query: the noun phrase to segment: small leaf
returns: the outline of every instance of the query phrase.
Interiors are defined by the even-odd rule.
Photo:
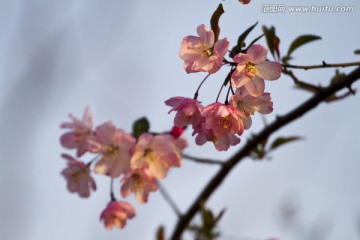
[[[137,120],[133,123],[133,130],[132,135],[136,138],[137,138],[143,133],[145,133],[149,131],[150,126],[149,122],[146,117],[143,117]]]
[[[360,49],[356,49],[358,50],[354,50],[354,54],[360,55]]]
[[[301,46],[313,41],[322,39],[321,38],[321,37],[314,35],[304,35],[300,36],[293,41],[290,46],[287,55],[290,56],[291,54],[291,53]]]
[[[210,21],[212,31],[214,32],[215,40],[215,44],[217,41],[219,36],[220,30],[220,28],[218,24],[221,16],[224,12],[224,10],[222,5],[221,2],[213,14]]]
[[[165,230],[164,226],[160,226],[157,231],[156,236],[156,240],[165,240]]]
[[[215,222],[218,223],[220,221],[226,210],[226,208],[224,208],[224,209],[220,211],[220,212],[215,219]]]
[[[273,141],[270,147],[270,150],[273,150],[285,144],[302,139],[301,137],[296,136],[293,136],[289,137],[279,137]]]
[[[275,34],[275,28],[273,26],[270,28],[265,27],[267,26],[263,26],[263,31],[266,38],[266,41],[270,52],[274,57],[274,40],[276,35]]]
[[[242,47],[246,46],[245,45],[245,40],[248,35],[255,27],[258,23],[257,21],[255,24],[250,27],[241,34],[238,39],[237,45],[234,47],[232,49],[229,55],[232,58],[237,54],[241,52]]]
[[[280,58],[280,51],[279,47],[280,43],[280,39],[279,37],[275,35],[273,44],[274,46],[274,50],[276,55],[276,59],[279,60]]]
[[[335,76],[333,76],[330,82],[330,85],[333,85],[344,79],[347,75],[345,73],[341,73],[337,68],[335,71]]]
[[[212,229],[216,223],[215,222],[215,218],[211,210],[207,209],[203,209],[205,210],[202,210],[202,214],[203,226],[208,229]]]

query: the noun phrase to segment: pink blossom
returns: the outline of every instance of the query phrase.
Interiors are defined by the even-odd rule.
[[[122,228],[126,225],[127,218],[128,219],[132,219],[135,215],[135,211],[133,207],[133,206],[128,203],[121,201],[111,201],[107,206],[102,212],[99,219],[104,221],[104,225],[106,229],[112,229],[113,227]]]
[[[131,150],[135,144],[136,140],[132,135],[126,133],[122,130],[117,128],[110,122],[106,122],[96,128],[96,131],[94,137],[88,140],[89,146],[89,151],[95,153],[99,153],[103,155],[100,160],[96,162],[94,170],[96,173],[101,174],[107,175],[113,178],[119,177],[123,173],[127,172],[130,168],[130,164]]]
[[[241,135],[243,133],[244,129],[243,121],[246,117],[246,115],[234,107],[230,105],[220,104],[222,103],[215,102],[205,107],[201,113],[201,116],[205,118],[205,128],[208,130],[212,130],[212,132],[216,138],[222,138],[230,133],[235,134]]]
[[[67,186],[68,190],[72,193],[76,192],[81,197],[86,198],[84,197],[89,197],[90,193],[90,190],[96,190],[96,185],[94,179],[91,177],[89,168],[86,164],[82,162],[77,160],[71,156],[66,154],[62,154],[62,157],[66,159],[68,161],[67,164],[67,168],[64,169],[61,173],[65,178],[67,181]]]
[[[138,169],[145,167],[149,169],[150,175],[158,179],[166,177],[168,169],[171,167],[177,167],[181,166],[181,159],[180,153],[187,145],[186,140],[176,139],[171,136],[172,135],[165,134],[153,136],[152,134],[147,133],[143,133],[139,138],[137,143],[134,149],[134,152],[131,158],[131,166],[133,170]]]
[[[140,168],[142,169],[137,169],[133,171],[131,170],[127,173],[125,175],[121,182],[122,182],[121,193],[122,197],[126,197],[130,195],[131,192],[134,192],[136,197],[137,201],[142,204],[147,202],[149,193],[152,192],[156,191],[158,188],[157,180],[152,176],[149,174],[149,170],[146,168]]]
[[[231,101],[230,101],[232,105],[241,111],[246,115],[246,120],[244,121],[245,127],[245,129],[249,129],[251,125],[252,121],[251,119],[251,115],[253,115],[255,111],[264,114],[268,114],[272,112],[273,110],[273,103],[271,100],[270,93],[264,93],[260,96],[256,97],[249,95],[245,88],[241,87],[242,88],[237,89],[236,94],[231,97]]]
[[[66,128],[73,129],[73,131],[68,132],[62,135],[60,139],[61,145],[66,148],[71,149],[76,148],[78,157],[85,153],[87,150],[87,139],[92,133],[92,117],[87,106],[84,111],[82,120],[80,120],[72,114],[69,114],[70,119],[71,117],[72,122],[67,122],[60,125],[61,128]]]
[[[166,103],[165,104],[172,107],[172,109],[168,112],[177,111],[176,115],[174,119],[174,125],[177,127],[184,127],[188,125],[193,125],[191,126],[196,127],[201,121],[201,116],[200,112],[202,111],[203,107],[202,105],[195,100],[190,98],[178,97],[173,97],[164,102]]]
[[[200,146],[209,141],[214,143],[215,148],[219,151],[227,151],[230,146],[234,146],[241,142],[239,137],[238,137],[234,134],[230,132],[226,135],[222,137],[217,137],[213,134],[212,130],[206,129],[205,124],[205,117],[204,120],[202,124],[194,130],[193,135],[197,135],[195,139],[196,144]]]
[[[236,68],[231,77],[231,81],[233,86],[237,88],[244,86],[249,94],[255,97],[260,96],[264,91],[265,86],[264,84],[264,80],[275,80],[279,78],[281,74],[282,67],[279,63],[270,61],[266,61],[267,52],[266,48],[260,45],[254,44],[247,50],[246,54],[240,53],[234,56],[234,61],[238,64]]]
[[[184,38],[181,44],[180,56],[184,61],[184,68],[187,73],[200,72],[207,72],[211,74],[217,72],[221,68],[222,64],[222,60],[228,49],[229,43],[226,38],[220,40],[215,43],[215,37],[213,31],[204,26],[206,25],[202,24],[197,27],[197,32],[200,37],[194,36],[188,36]]]

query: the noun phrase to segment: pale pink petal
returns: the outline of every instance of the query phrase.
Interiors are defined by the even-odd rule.
[[[266,80],[275,80],[279,78],[281,74],[282,68],[280,64],[276,62],[266,61],[256,65],[256,66],[258,70],[258,76]]]
[[[245,129],[249,129],[251,127],[252,121],[251,117],[249,116],[245,119],[244,123],[244,127]]]
[[[197,49],[195,48],[199,45],[200,45],[204,44],[202,39],[198,38],[200,37],[192,36],[188,36],[184,38],[181,43],[181,48],[179,54],[181,59],[182,59],[186,61],[192,60],[193,61],[199,58],[199,53]]]
[[[251,62],[257,64],[262,62],[266,60],[267,53],[267,49],[261,45],[257,44],[254,44],[248,49],[246,53],[251,56],[252,60]]]
[[[73,149],[71,148],[76,148],[78,144],[77,144],[75,136],[73,132],[70,132],[63,134],[60,139],[61,144],[64,148]]]
[[[255,77],[249,81],[247,83],[245,86],[246,89],[251,96],[257,97],[261,95],[264,92],[265,84],[263,79],[256,76],[257,77]]]
[[[226,55],[229,47],[229,40],[228,42],[227,38],[223,38],[225,39],[218,40],[215,44],[214,48],[214,52],[221,56],[222,56]]]
[[[214,142],[215,148],[219,151],[224,151],[228,150],[229,146],[230,146],[230,142],[228,138],[226,137],[222,138],[218,138],[216,142]]]
[[[178,127],[184,127],[188,125],[189,123],[189,118],[185,115],[183,114],[185,113],[178,111],[174,119],[174,125]]]
[[[165,104],[168,106],[174,107],[169,111],[170,114],[170,112],[178,109],[181,105],[185,98],[183,97],[173,97],[165,101]]]
[[[235,72],[234,72],[231,78],[231,82],[232,84],[235,88],[239,88],[246,85],[251,81],[252,81],[252,79],[246,76],[242,75],[234,75]]]
[[[204,42],[207,45],[211,48],[214,44],[214,35],[213,31],[209,29],[203,24],[202,24],[197,27],[197,32],[199,36]]]
[[[243,65],[242,68],[245,68],[245,65],[249,62],[253,61],[253,58],[248,54],[240,53],[236,55],[233,58],[234,61],[239,64],[238,67],[242,65]],[[238,71],[243,71],[239,69]]]

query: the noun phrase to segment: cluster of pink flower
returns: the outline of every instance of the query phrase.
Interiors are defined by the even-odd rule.
[[[97,154],[96,158],[87,164],[67,154],[62,155],[67,161],[67,167],[62,171],[62,175],[66,178],[68,191],[77,193],[81,198],[89,197],[91,190],[96,190],[96,185],[94,180],[91,175],[90,165],[95,161],[94,172],[98,174],[109,176],[112,180],[122,176],[120,194],[125,198],[132,193],[134,193],[138,202],[142,204],[147,202],[149,193],[158,190],[158,180],[166,177],[168,171],[170,167],[180,167],[182,159],[180,153],[187,145],[186,139],[179,138],[182,132],[174,128],[171,132],[157,135],[146,132],[142,133],[137,139],[132,135],[127,133],[121,129],[116,128],[110,121],[98,126],[93,131],[93,123],[88,107],[84,112],[82,121],[70,114],[71,122],[61,124],[61,128],[71,129],[70,131],[62,135],[60,139],[62,146],[68,149],[77,149],[76,156],[80,157],[87,152]],[[135,213],[134,209],[130,204],[123,201],[117,201],[114,196],[113,192],[111,192],[111,201],[100,215],[100,219],[104,221],[105,227],[111,229],[113,226],[121,228],[126,224],[126,220],[134,217]]]
[[[233,57],[233,62],[227,61],[224,57],[228,51],[229,43],[226,38],[219,40],[215,43],[215,36],[213,31],[207,28],[203,24],[198,26],[197,30],[198,36],[186,36],[181,43],[180,56],[184,61],[184,68],[187,73],[206,72],[210,74],[214,74],[224,65],[229,64],[233,67],[231,71],[231,84],[229,88],[233,93],[229,102],[227,98],[224,104],[217,101],[204,107],[198,102],[196,98],[175,97],[168,99],[165,103],[173,108],[168,112],[177,111],[174,121],[175,126],[180,128],[191,124],[193,131],[193,135],[196,135],[196,144],[201,145],[208,141],[213,142],[217,150],[224,151],[240,142],[239,136],[243,134],[244,129],[250,128],[252,122],[251,117],[255,112],[266,114],[271,113],[273,104],[270,97],[270,93],[264,92],[265,86],[264,80],[275,80],[280,77],[282,69],[281,65],[277,62],[267,61],[267,49],[261,45],[257,44],[251,45],[246,52],[240,52]],[[236,92],[231,88],[236,88]]]

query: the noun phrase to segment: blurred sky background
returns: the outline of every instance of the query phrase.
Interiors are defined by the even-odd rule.
[[[323,39],[296,50],[292,64],[320,64],[323,59],[328,63],[359,61],[359,55],[354,55],[353,51],[360,48],[360,2],[356,0],[341,1],[319,0],[314,1],[256,0],[246,7],[235,0],[217,1],[204,0],[160,1],[38,0],[1,0],[0,5],[0,151],[1,157],[0,180],[0,240],[60,240],[64,239],[89,240],[112,240],[119,239],[152,240],[159,225],[164,225],[169,236],[177,218],[159,192],[151,194],[147,205],[138,205],[133,196],[126,199],[135,205],[137,216],[122,230],[106,231],[98,217],[109,200],[109,179],[102,176],[94,176],[99,189],[88,199],[81,199],[76,195],[67,192],[65,179],[59,174],[67,163],[59,155],[64,152],[74,154],[60,146],[59,137],[65,132],[58,127],[60,123],[68,120],[68,112],[80,117],[85,106],[89,106],[96,126],[110,119],[118,127],[130,131],[133,120],[143,116],[149,117],[152,131],[165,131],[171,127],[174,115],[168,115],[164,100],[174,96],[192,97],[205,73],[186,75],[178,54],[182,38],[187,35],[196,35],[196,27],[204,22],[208,27],[210,18],[219,3],[223,4],[225,12],[220,21],[221,31],[220,38],[227,37],[231,45],[235,44],[239,34],[258,20],[260,25],[250,34],[248,41],[262,34],[261,27],[274,25],[281,40],[280,51],[285,54],[291,41],[301,34],[317,34]],[[285,240],[299,239],[354,240],[360,238],[360,127],[360,97],[356,95],[343,101],[320,105],[317,109],[282,129],[273,136],[304,136],[303,140],[284,147],[271,154],[271,160],[257,161],[245,160],[235,169],[211,198],[207,205],[216,212],[227,209],[220,225],[224,240],[264,239],[274,237]],[[172,170],[162,183],[181,209],[185,210],[218,168],[214,166],[200,165],[184,160],[182,168]],[[278,115],[284,114],[311,96],[307,92],[296,91],[290,78],[282,77],[279,81],[267,82],[266,90],[271,92],[275,112],[266,118],[269,123]],[[262,13],[263,4],[350,6],[356,7],[353,13]],[[189,130],[186,134],[191,145],[185,152],[195,156],[225,159],[245,143],[248,134],[243,135],[241,144],[227,152],[217,152],[210,143],[202,147],[196,146]],[[208,79],[201,90],[199,99],[207,104],[215,100],[219,88],[226,74],[226,69]],[[317,84],[326,85],[336,69],[309,71],[295,70],[301,79]],[[250,132],[258,132],[263,126],[261,117],[256,115]],[[284,213],[293,214],[293,220],[284,218]],[[346,68],[341,71],[348,72],[355,68]],[[115,187],[117,193],[120,186],[118,182]],[[353,88],[360,88],[357,81]],[[266,44],[263,38],[259,43]]]

